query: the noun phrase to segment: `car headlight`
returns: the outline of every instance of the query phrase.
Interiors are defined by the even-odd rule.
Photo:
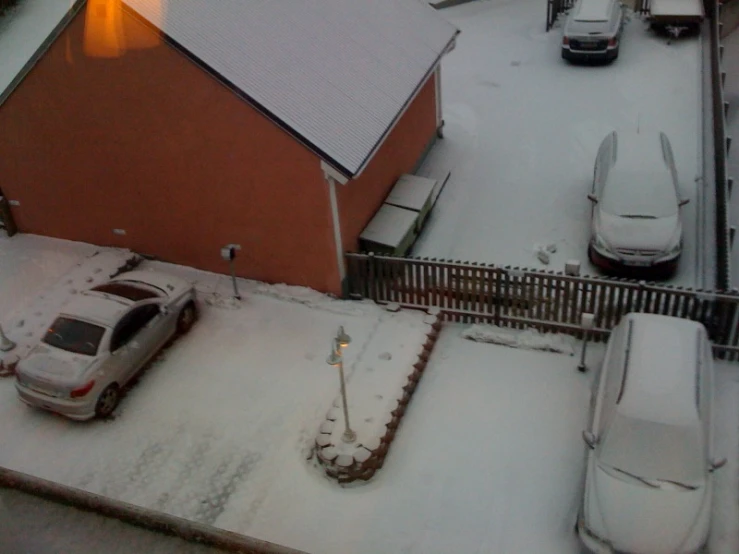
[[[594,232],[594,246],[598,249],[607,251],[611,251],[608,245],[601,235],[596,232],[595,234]]]
[[[682,240],[680,235],[678,235],[663,252],[658,259],[664,259],[673,258],[677,256],[681,253],[682,249]]]

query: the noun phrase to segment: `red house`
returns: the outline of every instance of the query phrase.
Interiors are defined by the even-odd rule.
[[[217,0],[93,0],[77,2],[12,86],[0,98],[0,193],[8,200],[19,231],[125,248],[168,261],[223,273],[220,251],[225,244],[240,244],[236,265],[238,275],[268,282],[284,282],[339,294],[344,276],[343,252],[358,248],[358,237],[400,175],[412,172],[433,143],[442,124],[440,101],[440,60],[453,46],[458,31],[430,6],[420,0]]]

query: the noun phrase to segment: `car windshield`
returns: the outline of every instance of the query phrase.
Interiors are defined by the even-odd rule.
[[[635,172],[629,172],[619,171],[603,190],[601,209],[609,214],[622,217],[643,218],[659,218],[673,216],[678,213],[678,207],[677,198],[674,186],[667,172],[663,173],[646,174]]]
[[[124,298],[137,302],[139,301],[158,297],[157,294],[149,290],[144,289],[129,282],[119,281],[101,284],[91,289],[91,290]]]
[[[641,479],[695,485],[703,480],[706,468],[700,426],[680,426],[638,419],[616,414],[604,438],[599,455],[599,461],[608,466]]]
[[[42,340],[47,344],[60,349],[79,354],[93,356],[97,353],[101,339],[105,331],[104,327],[68,317],[58,317],[51,326]]]

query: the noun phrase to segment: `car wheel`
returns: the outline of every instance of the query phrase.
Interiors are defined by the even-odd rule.
[[[111,384],[102,391],[96,403],[95,410],[96,417],[105,418],[110,416],[117,406],[120,400],[120,388],[115,384]]]
[[[197,319],[197,310],[194,302],[190,301],[183,307],[178,316],[177,323],[177,332],[180,334],[185,334],[191,329]]]

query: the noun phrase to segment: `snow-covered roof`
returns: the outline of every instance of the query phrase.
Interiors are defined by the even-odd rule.
[[[415,0],[334,0],[271,1],[244,0],[124,0],[125,4],[162,31],[174,42],[242,92],[255,104],[346,176],[353,176],[362,170],[410,99],[458,33],[457,29],[426,3]]]
[[[0,20],[0,89],[0,105],[33,65],[35,58],[46,49],[57,32],[63,28],[65,23],[77,10],[81,4],[75,0],[23,0],[9,10]]]
[[[623,396],[618,406],[618,412],[626,417],[673,425],[694,425],[698,420],[697,395],[697,379],[700,324],[693,321],[650,314],[628,314],[633,322]]]

